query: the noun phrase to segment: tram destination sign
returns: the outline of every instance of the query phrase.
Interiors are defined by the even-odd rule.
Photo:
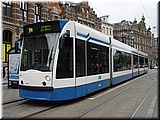
[[[60,30],[60,26],[59,21],[49,21],[47,22],[41,22],[32,24],[26,25],[22,28],[24,28],[24,35],[28,36],[29,35],[33,35],[45,33],[59,32]]]

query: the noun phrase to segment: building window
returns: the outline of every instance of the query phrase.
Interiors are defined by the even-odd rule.
[[[86,14],[88,15],[85,17],[89,18],[89,12],[88,9]]]
[[[108,28],[106,28],[106,33],[108,36]]]
[[[11,10],[12,4],[11,6],[11,1],[5,2],[7,1],[3,1],[2,3],[3,11],[3,15],[11,17]]]
[[[41,18],[41,6],[40,5],[36,5],[35,8],[35,22],[39,21]]]
[[[102,33],[106,34],[105,33],[105,27],[102,28]]]
[[[7,53],[10,48],[11,50],[12,40],[12,32],[8,30],[4,30],[3,33],[3,38],[2,51],[2,62],[8,62],[8,53]]]
[[[105,22],[105,18],[103,18],[103,22]]]
[[[110,27],[110,35],[112,35],[112,29]]]
[[[28,3],[26,3],[23,1],[21,2],[20,3],[20,20],[26,22],[27,22],[28,14]]]

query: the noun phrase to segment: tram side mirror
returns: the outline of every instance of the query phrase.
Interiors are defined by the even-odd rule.
[[[62,49],[64,46],[65,45],[66,39],[70,37],[70,31],[69,30],[65,30],[67,31],[61,36],[60,40],[59,49]]]

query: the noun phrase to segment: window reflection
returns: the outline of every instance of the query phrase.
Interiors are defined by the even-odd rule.
[[[105,73],[109,73],[109,48],[107,47],[92,43],[88,43],[88,47],[87,50],[88,48],[87,52],[88,51],[87,55],[88,59],[88,75],[91,75]]]
[[[113,62],[114,70],[113,68],[114,72],[115,72],[127,70],[130,70],[131,68],[131,54],[129,53],[124,52],[113,49]]]

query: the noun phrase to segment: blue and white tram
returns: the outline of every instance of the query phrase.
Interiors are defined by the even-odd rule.
[[[86,26],[73,21],[63,20],[57,20],[53,21],[42,22],[26,25],[23,27],[24,31],[23,46],[22,44],[21,56],[19,82],[19,97],[39,100],[54,101],[75,99],[101,89],[102,89],[129,79],[133,77],[133,62],[134,60],[133,51],[131,47],[111,38],[93,29]],[[137,61],[135,62],[139,62],[139,53],[135,54]],[[145,58],[144,61],[147,60],[147,55],[144,54]]]

